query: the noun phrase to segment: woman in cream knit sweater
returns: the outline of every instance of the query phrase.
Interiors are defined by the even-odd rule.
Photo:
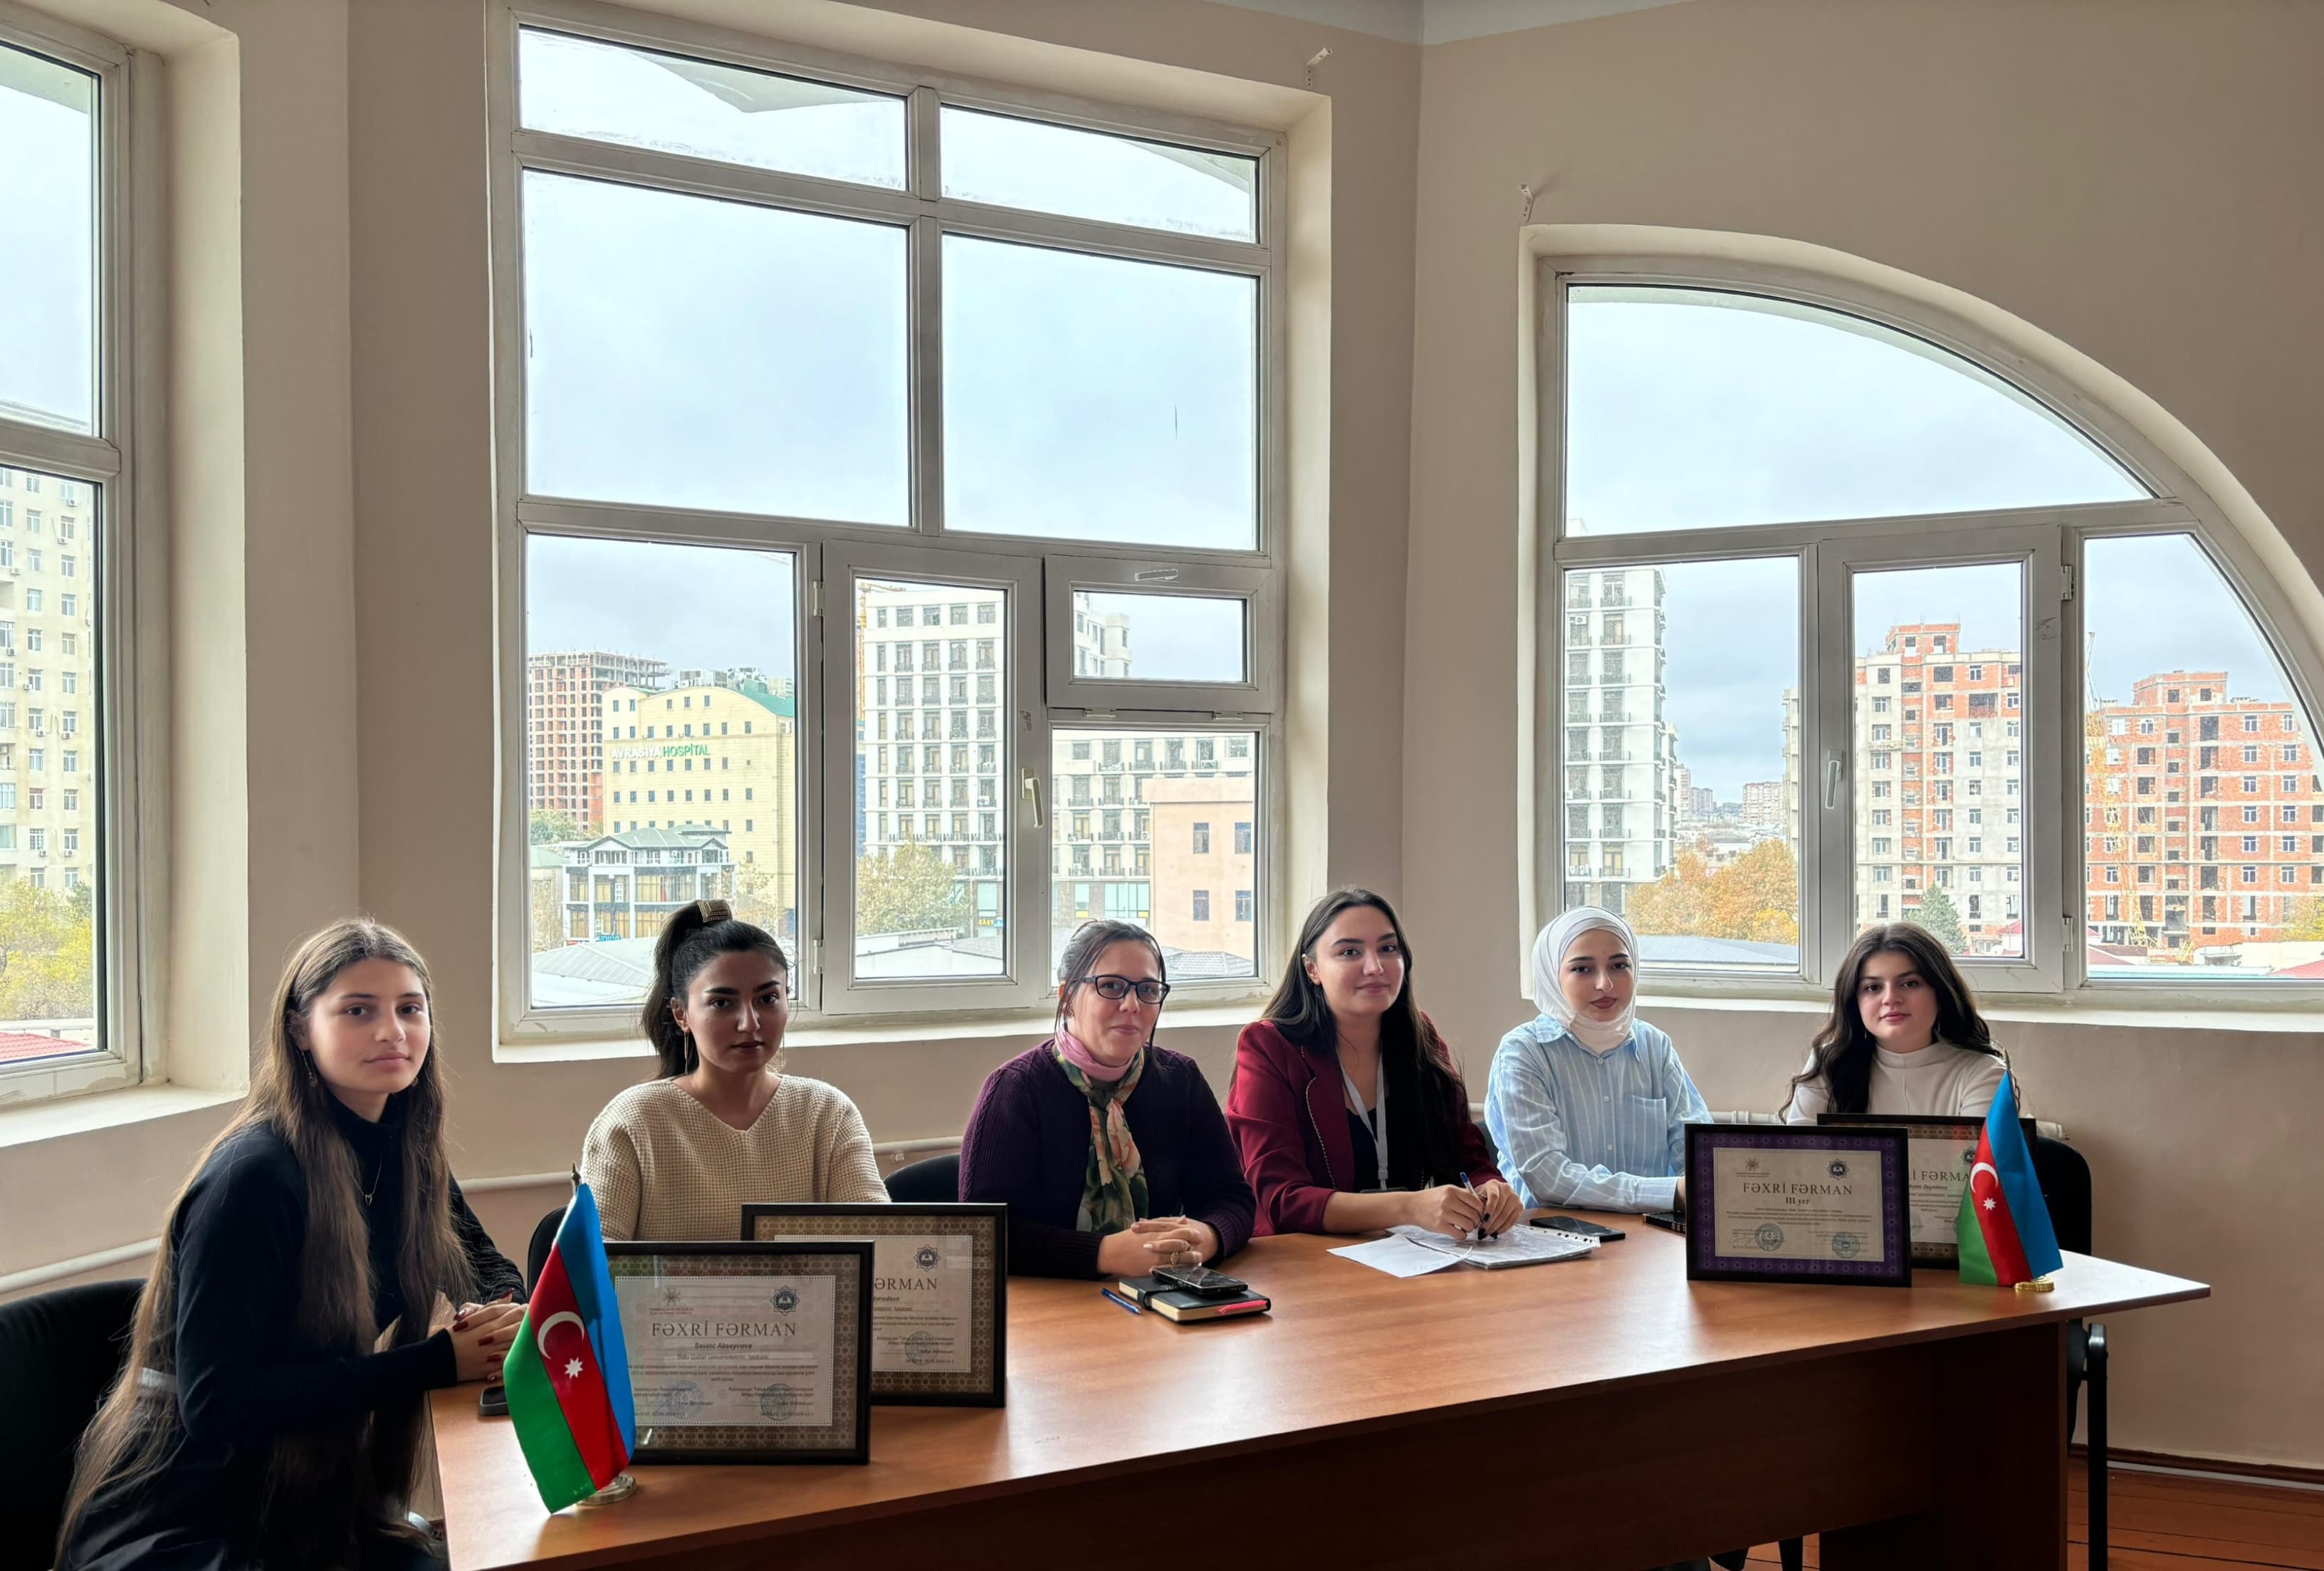
[[[729,1240],[740,1237],[741,1206],[749,1202],[815,1201],[881,1204],[887,1200],[864,1123],[850,1098],[833,1086],[783,1072],[779,1049],[788,1015],[787,957],[770,934],[734,919],[724,901],[706,900],[673,913],[656,947],[656,979],[641,1020],[660,1058],[660,1077],[621,1093],[600,1113],[587,1134],[579,1171],[593,1190],[606,1239]]]

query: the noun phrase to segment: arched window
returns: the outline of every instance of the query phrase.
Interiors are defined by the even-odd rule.
[[[1890,303],[1728,279],[1674,280],[1656,272],[1550,273],[1543,297],[1541,517],[1550,538],[1538,605],[1536,886],[1544,911],[1588,901],[1626,912],[1660,982],[1696,975],[1827,982],[1854,932],[1878,919],[1916,920],[1960,955],[1980,990],[2044,992],[2124,983],[2281,984],[2324,977],[2324,789],[2306,709],[2202,502],[2151,477],[2163,471],[2066,416],[2063,393],[1971,347],[1965,328],[1906,317]]]

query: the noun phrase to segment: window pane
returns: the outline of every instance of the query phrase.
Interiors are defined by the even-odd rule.
[[[1257,159],[1149,142],[949,106],[941,112],[941,159],[945,196],[1102,221],[1235,240],[1256,240]]]
[[[2324,976],[2324,805],[2311,728],[2262,631],[2190,535],[2090,540],[2085,549],[2088,705],[2084,727],[2087,965],[2093,978],[2166,978],[2309,980]]]
[[[1246,601],[1237,597],[1078,591],[1074,592],[1074,674],[1078,677],[1157,681],[1239,683],[1247,679],[1245,626]]]
[[[632,1006],[642,1001],[651,980],[653,944],[670,912],[698,898],[724,898],[794,951],[798,927],[798,726],[797,699],[798,563],[789,552],[532,535],[526,543],[527,705],[531,1001],[535,1007]]]
[[[527,28],[521,32],[519,69],[521,125],[531,129],[788,172],[902,189],[905,183],[906,116],[904,100],[807,80]]]
[[[96,430],[96,202],[97,180],[97,79],[27,51],[0,44],[0,417],[90,434]]]
[[[1251,731],[1060,731],[1054,732],[1052,921],[1053,961],[1082,922],[1100,917],[1137,922],[1152,932],[1163,948],[1172,984],[1257,975],[1258,899],[1261,869],[1257,760],[1259,735]]]
[[[2015,563],[1858,573],[1854,575],[1854,872],[1857,924],[1904,919],[1920,925],[1958,956],[2017,959],[2024,957],[2023,568]]]
[[[855,977],[860,980],[997,976],[1004,972],[1010,831],[1016,799],[1010,746],[1008,669],[1011,609],[1006,591],[991,587],[865,578],[856,583],[855,605],[858,667]]]
[[[1797,705],[1797,560],[1789,558],[1567,572],[1563,605],[1565,901],[1623,911],[1637,929],[1643,965],[1798,969],[1799,904],[1796,744],[1789,739]]]
[[[888,524],[908,522],[906,237],[903,229],[535,172],[524,177],[528,490],[538,494]]]
[[[1248,550],[1257,546],[1257,282],[1250,277],[948,236],[945,243],[945,486],[948,530],[1194,548]]]
[[[100,852],[106,760],[98,701],[98,494],[88,483],[0,467],[0,943],[7,961],[0,970],[0,1066],[103,1047],[97,1019],[97,927],[105,881]]]
[[[1965,360],[1916,338],[1834,312],[1713,291],[1665,288],[1577,288],[1568,295],[1568,533],[1585,535],[2131,500],[2147,494],[2117,465],[2044,408]]]

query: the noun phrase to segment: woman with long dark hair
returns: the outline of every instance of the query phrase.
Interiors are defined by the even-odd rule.
[[[522,1282],[467,1209],[446,1160],[444,1082],[433,1048],[430,988],[425,964],[401,936],[373,921],[343,920],[308,938],[283,972],[245,1101],[172,1204],[137,1314],[123,1375],[84,1437],[57,1559],[63,1571],[230,1571],[429,1566],[436,1561],[404,1517],[420,1446],[423,1392],[496,1373],[522,1312],[512,1298]],[[444,1330],[430,1325],[438,1303],[459,1307]]]
[[[1988,1111],[2007,1067],[1959,969],[1940,944],[1915,924],[1892,921],[1868,927],[1852,944],[1836,975],[1831,1017],[1813,1040],[1810,1060],[1794,1080],[1784,1116],[1787,1123],[1812,1123],[1821,1112],[1869,1113],[1889,1115],[1983,1116]]]
[[[986,1080],[966,1126],[961,1151],[961,1198],[1009,1204],[1010,1270],[1023,1274],[1084,1278],[1143,1276],[1159,1265],[1204,1263],[1236,1252],[1251,1234],[1253,1203],[1215,1100],[1194,1059],[1155,1043],[1154,1035],[1169,987],[1161,947],[1146,929],[1125,921],[1093,920],[1076,929],[1060,961],[1055,1030],[1049,1039],[997,1067]]]
[[[1528,1204],[1655,1213],[1683,1204],[1684,1123],[1708,1121],[1709,1112],[1666,1034],[1636,1016],[1637,939],[1621,916],[1583,906],[1564,913],[1538,935],[1532,955],[1533,996],[1540,1015],[1505,1036],[1495,1055],[1488,1083],[1487,1117],[1503,1164]]]
[[[745,1202],[885,1203],[888,1197],[861,1114],[844,1092],[825,1083],[786,1073],[780,1048],[788,1020],[788,961],[777,940],[760,927],[735,919],[725,901],[707,900],[685,906],[669,917],[655,949],[655,976],[639,1021],[660,1059],[659,1077],[619,1094],[596,1117],[587,1134],[578,1171],[593,1190],[605,1238],[670,1241],[734,1239]]]
[[[1240,1034],[1225,1115],[1258,1200],[1259,1233],[1352,1233],[1410,1224],[1456,1235],[1475,1229],[1498,1234],[1520,1221],[1522,1206],[1495,1166],[1484,1136],[1469,1116],[1468,1096],[1452,1051],[1412,996],[1410,949],[1389,902],[1369,890],[1347,888],[1327,896],[1308,913],[1285,975],[1264,1015]]]

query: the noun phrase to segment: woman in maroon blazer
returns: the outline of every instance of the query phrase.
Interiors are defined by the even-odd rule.
[[[1523,1206],[1493,1164],[1490,1144],[1468,1114],[1468,1097],[1448,1047],[1414,1002],[1408,981],[1410,956],[1393,910],[1380,895],[1357,888],[1330,894],[1308,914],[1286,975],[1261,1020],[1241,1031],[1224,1113],[1258,1203],[1256,1233],[1358,1233],[1410,1223],[1454,1235],[1477,1228],[1497,1234],[1519,1223]]]

